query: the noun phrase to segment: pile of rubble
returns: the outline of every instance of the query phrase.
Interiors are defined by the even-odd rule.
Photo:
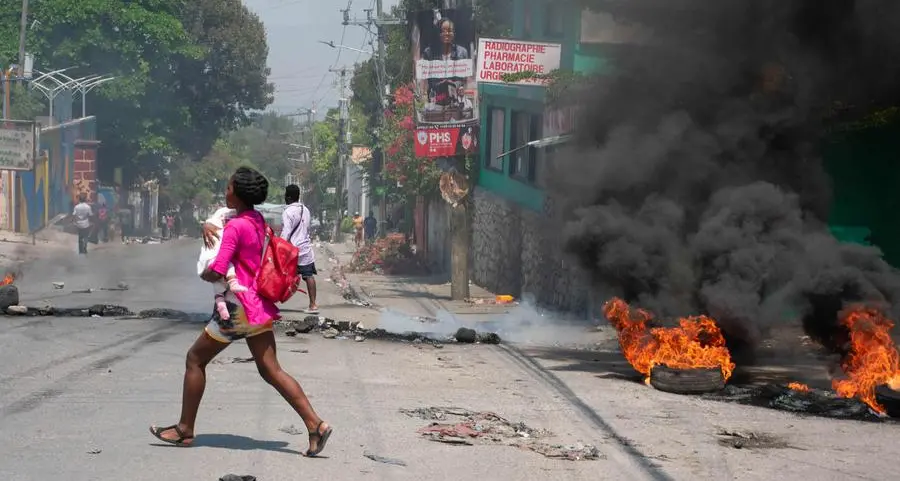
[[[451,444],[465,445],[484,444],[502,444],[532,451],[548,457],[575,461],[600,459],[601,455],[598,449],[591,445],[580,444],[566,445],[548,443],[543,440],[552,436],[549,430],[531,428],[523,422],[513,423],[493,412],[477,412],[461,408],[449,407],[429,407],[425,408],[400,410],[408,416],[430,421],[429,425],[419,429],[418,433],[432,441]]]
[[[423,332],[414,332],[396,333],[387,331],[383,329],[367,329],[361,322],[347,321],[339,321],[322,316],[311,315],[300,320],[280,321],[281,325],[287,329],[283,332],[286,336],[293,337],[299,334],[305,334],[314,332],[321,333],[324,338],[328,339],[347,340],[352,339],[359,343],[369,339],[376,339],[403,342],[418,343],[431,343],[437,345],[448,343],[469,343],[498,344],[502,341],[497,334],[488,332],[480,332],[467,328],[460,328],[454,335],[445,335]]]

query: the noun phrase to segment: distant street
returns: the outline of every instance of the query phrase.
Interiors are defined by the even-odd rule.
[[[260,480],[337,480],[378,479],[592,480],[799,479],[806,475],[822,480],[891,478],[894,425],[801,418],[783,413],[657,392],[628,379],[627,367],[615,352],[532,346],[444,345],[326,339],[319,333],[279,338],[281,364],[301,381],[316,408],[336,429],[322,460],[301,457],[307,443],[302,424],[277,394],[260,379],[244,343],[230,347],[209,370],[209,383],[200,414],[195,448],[183,449],[161,446],[146,432],[150,423],[173,424],[178,417],[184,353],[203,326],[200,322],[153,319],[0,317],[0,480],[215,480],[226,473],[255,475]],[[62,308],[102,303],[121,304],[133,309],[174,308],[200,317],[210,308],[210,289],[195,277],[196,240],[186,240],[160,245],[116,246],[83,259],[68,256],[40,261],[19,282],[25,304],[36,306],[48,301]],[[445,432],[441,444],[416,433],[434,422],[453,424],[459,409],[496,413],[514,423],[522,420],[534,431],[514,426],[484,439],[457,439]],[[326,281],[332,265],[325,250],[319,250],[321,304],[326,316],[365,322],[371,328],[386,315],[346,302],[335,285]],[[353,279],[375,296],[390,286],[397,311],[427,305],[425,287],[407,293],[410,284],[373,275]],[[784,440],[788,449],[738,449],[718,443],[723,431],[765,432]],[[569,461],[550,457],[595,445],[599,460]],[[399,411],[431,407],[458,408],[405,414]],[[71,292],[115,287],[127,283],[127,291]],[[299,301],[290,306],[285,316],[299,318]],[[490,415],[474,426],[499,426]],[[55,289],[52,282],[65,282],[65,289]],[[553,433],[541,438],[543,428]]]

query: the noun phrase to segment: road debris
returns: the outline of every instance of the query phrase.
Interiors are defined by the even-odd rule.
[[[513,423],[493,412],[478,412],[456,407],[428,407],[422,408],[401,410],[405,415],[431,421],[448,421],[443,423],[435,422],[416,431],[434,442],[464,445],[485,444],[501,444],[530,450],[548,457],[571,460],[594,460],[602,458],[595,446],[581,444],[571,445],[564,445],[545,443],[542,439],[551,437],[552,433],[548,430],[531,428],[523,422]]]
[[[59,290],[64,289],[65,285],[65,283],[63,282],[52,282],[52,285],[54,289]]]
[[[212,361],[213,364],[222,364],[243,363],[247,363],[255,361],[253,357],[228,357],[226,358],[217,358]]]
[[[407,464],[403,461],[398,459],[385,457],[366,452],[362,455],[371,460],[381,463],[405,467]]]
[[[96,455],[102,453],[102,450],[97,448],[94,448],[87,451],[87,454]]]
[[[334,339],[340,335],[340,331],[337,331],[339,330],[332,328],[328,328],[330,329],[324,330],[322,334],[325,339]]]
[[[307,433],[306,429],[301,429],[296,427],[292,424],[293,425],[286,426],[279,428],[279,431],[292,435],[302,435]]]
[[[288,352],[299,353],[304,354],[309,353],[309,350],[305,349],[292,349]]]
[[[802,414],[809,414],[832,418],[868,420],[883,420],[877,415],[864,403],[856,399],[838,397],[835,392],[812,388],[807,391],[792,389],[786,385],[776,384],[771,384],[760,386],[742,386],[729,384],[720,392],[704,395],[706,399],[758,406]]]
[[[227,474],[219,478],[219,481],[257,481],[257,477],[250,475],[243,475]]]
[[[366,338],[364,336],[358,335],[354,338],[355,343],[356,342],[364,342]]]
[[[475,343],[477,339],[477,334],[475,330],[468,328],[459,328],[454,336],[457,341],[461,343]]]
[[[716,433],[719,437],[719,444],[728,447],[732,447],[736,449],[783,449],[792,448],[791,445],[777,437],[763,433],[757,433],[746,431],[733,431],[721,429]]]
[[[8,314],[13,315],[18,315],[27,314],[28,310],[28,307],[20,305],[16,305],[12,306],[9,306],[6,310]]]

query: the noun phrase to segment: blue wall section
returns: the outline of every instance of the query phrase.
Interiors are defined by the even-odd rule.
[[[31,232],[45,227],[50,219],[62,213],[68,213],[72,207],[72,199],[71,192],[73,181],[75,142],[79,140],[95,140],[95,117],[88,117],[52,127],[42,129],[40,137],[40,149],[45,155],[39,155],[32,171],[18,172],[15,227],[18,232]]]

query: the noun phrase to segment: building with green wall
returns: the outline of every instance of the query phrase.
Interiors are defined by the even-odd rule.
[[[573,310],[587,307],[586,291],[579,275],[573,275],[548,229],[545,192],[547,164],[552,159],[552,148],[521,147],[530,142],[561,134],[560,125],[573,125],[565,120],[575,118],[572,110],[559,110],[548,104],[546,88],[542,86],[495,83],[479,83],[479,102],[481,126],[478,181],[474,193],[473,244],[473,280],[497,293],[514,295],[533,294],[539,302]],[[573,2],[558,2],[543,0],[513,0],[512,40],[560,44],[560,71],[594,73],[610,67],[604,52],[614,38],[599,37],[584,27],[598,20],[595,14],[584,12]]]

